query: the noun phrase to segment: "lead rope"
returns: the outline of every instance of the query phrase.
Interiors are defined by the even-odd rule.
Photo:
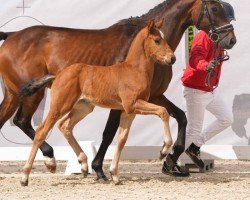
[[[207,73],[205,81],[205,85],[211,89],[211,90],[215,89],[215,88],[214,89],[211,83],[211,80],[215,73],[215,66],[216,68],[219,64],[219,59],[218,46],[218,42],[214,42],[214,49],[215,55],[214,60],[215,62],[213,67],[207,71]],[[214,86],[216,87],[218,86]]]
[[[224,56],[220,57],[222,56],[219,55],[218,46],[219,41],[218,40],[214,42],[214,50],[215,54],[214,61],[215,59],[215,64],[207,73],[205,81],[205,85],[211,89],[212,90],[216,89],[217,88],[219,83],[219,79],[217,77],[217,82],[215,86],[212,86],[211,81],[212,78],[215,74],[215,68],[220,66],[222,62],[227,61],[231,58],[230,57],[227,52],[228,51],[224,50]]]
[[[0,132],[3,138],[8,142],[12,143],[13,144],[26,146],[34,144],[32,143],[21,143],[13,141],[7,138],[3,132],[2,131],[1,129]],[[46,138],[45,140],[49,139],[50,135],[51,136],[53,129],[53,127],[50,132]]]

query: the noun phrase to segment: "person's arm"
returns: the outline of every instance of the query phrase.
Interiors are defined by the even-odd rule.
[[[189,62],[190,66],[191,67],[197,70],[206,72],[206,69],[209,63],[206,59],[208,54],[211,47],[210,41],[209,40],[205,34],[198,34],[194,39],[192,49],[191,49]]]

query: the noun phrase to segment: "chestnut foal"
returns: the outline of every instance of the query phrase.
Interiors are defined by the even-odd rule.
[[[48,75],[46,80],[48,84],[54,79],[51,89],[51,101],[49,113],[44,122],[40,125],[36,131],[32,149],[28,160],[23,169],[23,176],[21,182],[23,186],[28,186],[28,178],[37,152],[40,146],[44,141],[48,133],[58,120],[66,115],[59,124],[59,128],[75,152],[82,167],[82,171],[86,176],[88,172],[87,157],[77,142],[73,135],[72,130],[77,123],[93,111],[94,107],[98,106],[120,110],[122,111],[119,128],[118,142],[117,147],[110,169],[111,176],[115,184],[119,184],[118,171],[118,165],[121,152],[126,142],[131,124],[136,114],[141,114],[146,115],[151,114],[158,115],[162,120],[164,124],[164,132],[165,144],[161,152],[161,158],[165,156],[171,151],[172,143],[172,139],[169,126],[169,114],[165,108],[148,102],[150,95],[150,88],[154,70],[154,63],[157,62],[166,65],[174,58],[174,54],[162,36],[162,34],[159,30],[163,22],[156,24],[152,20],[148,25],[139,32],[132,43],[125,62],[108,67],[93,66],[84,64],[74,64],[61,71],[56,77]]]

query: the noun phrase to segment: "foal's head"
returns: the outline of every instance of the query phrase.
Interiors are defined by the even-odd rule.
[[[155,24],[155,22],[154,21],[150,21],[147,26],[146,28],[147,30],[147,36],[144,42],[144,49],[147,56],[148,57],[152,59],[156,62],[166,65],[172,65],[175,63],[176,59],[173,52],[167,43],[164,39],[164,35],[163,34],[160,30],[163,24],[163,20]]]

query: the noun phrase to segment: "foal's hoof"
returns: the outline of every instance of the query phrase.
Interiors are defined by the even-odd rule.
[[[165,158],[171,151],[171,148],[170,147],[166,147],[166,143],[164,142],[162,149],[160,152],[159,160],[160,159],[161,160]]]
[[[28,180],[24,181],[21,180],[20,182],[21,186],[25,187],[28,186]]]
[[[159,159],[162,160],[169,154],[162,153],[162,151],[160,151],[160,154]]]
[[[56,171],[56,166],[46,166],[48,170],[52,173],[55,173]]]
[[[46,161],[45,159],[44,163],[49,171],[52,173],[55,173],[56,171],[56,161],[54,157],[52,158],[46,157]]]
[[[118,176],[116,175],[112,175],[112,173],[110,173],[112,181],[113,181],[115,185],[117,185],[121,184],[121,181],[120,181]]]
[[[88,174],[89,174],[88,171],[81,170],[82,172],[83,177],[86,178],[87,178]]]

